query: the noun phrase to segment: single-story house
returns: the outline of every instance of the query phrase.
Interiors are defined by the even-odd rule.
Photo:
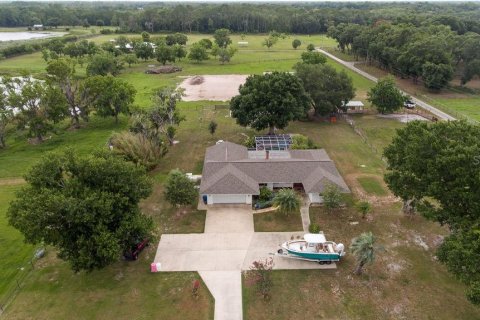
[[[323,201],[320,195],[327,184],[335,184],[345,193],[351,192],[332,161],[323,149],[307,150],[273,150],[269,151],[263,150],[249,150],[244,146],[225,141],[207,148],[205,157],[200,190],[201,197],[206,199],[207,204],[252,204],[252,196],[259,195],[262,185],[271,189],[284,188],[291,188],[304,191],[312,203],[319,203]]]

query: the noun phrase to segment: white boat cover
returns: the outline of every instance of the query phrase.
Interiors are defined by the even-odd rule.
[[[325,238],[324,234],[306,234],[305,233],[304,238],[307,243],[322,243],[326,242],[326,238]]]

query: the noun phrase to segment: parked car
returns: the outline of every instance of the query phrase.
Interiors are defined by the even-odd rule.
[[[124,252],[124,255],[123,255],[126,260],[137,260],[139,255],[143,249],[149,245],[149,241],[148,239],[138,240],[137,242],[131,249]]]
[[[410,109],[414,109],[416,105],[412,100],[408,99],[406,101],[405,99],[404,106],[405,108]]]

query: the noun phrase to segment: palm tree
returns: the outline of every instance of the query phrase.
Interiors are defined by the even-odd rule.
[[[366,215],[370,212],[372,208],[370,203],[367,201],[362,201],[358,203],[357,202],[356,208],[357,206],[357,210],[362,214],[362,218],[365,219]]]
[[[301,203],[301,201],[293,189],[282,189],[281,190],[277,192],[273,200],[274,205],[279,207],[280,211],[286,214],[287,215],[292,212],[297,211],[299,210]]]
[[[377,251],[378,247],[375,246],[375,238],[372,232],[366,232],[357,237],[352,240],[350,247],[351,252],[355,255],[357,260],[358,264],[354,272],[357,276],[362,274],[363,268],[367,263],[372,263],[375,259],[375,252]]]

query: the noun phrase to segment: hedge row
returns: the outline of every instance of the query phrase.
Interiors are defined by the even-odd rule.
[[[39,42],[40,41],[29,43],[23,43],[10,46],[0,50],[0,56],[7,58],[24,54],[29,54],[34,52],[39,51],[49,46],[51,42],[60,40],[64,43],[73,42],[77,41],[78,37],[74,35],[67,35],[62,37]]]

